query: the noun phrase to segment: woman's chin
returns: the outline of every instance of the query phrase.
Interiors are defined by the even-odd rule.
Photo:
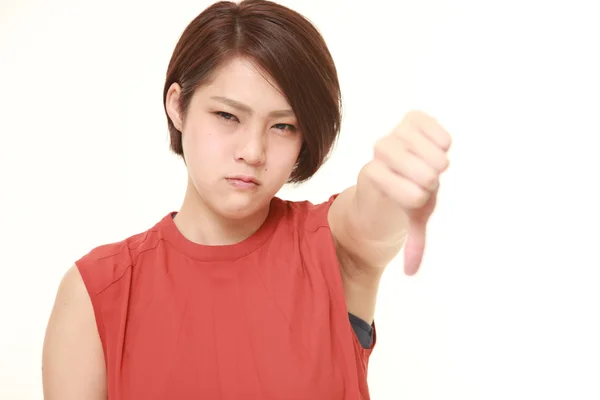
[[[243,220],[251,218],[256,215],[268,212],[269,203],[271,199],[255,198],[248,196],[228,196],[228,198],[221,202],[215,205],[216,210],[223,218],[234,220]]]

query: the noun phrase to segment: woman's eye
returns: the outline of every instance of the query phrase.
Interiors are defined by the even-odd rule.
[[[233,115],[229,113],[225,112],[216,112],[216,113],[219,117],[228,121],[237,121],[237,118]]]
[[[274,128],[281,130],[293,132],[296,130],[296,127],[290,124],[286,124],[282,123],[280,124],[276,124],[275,123]]]

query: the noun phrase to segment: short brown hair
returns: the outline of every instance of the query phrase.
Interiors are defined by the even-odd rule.
[[[195,90],[210,79],[210,74],[225,61],[234,56],[248,57],[275,80],[294,111],[304,140],[297,163],[288,181],[297,183],[307,180],[315,174],[329,155],[340,131],[342,103],[337,72],[332,58],[323,38],[316,28],[302,15],[281,5],[265,0],[244,0],[239,3],[224,1],[213,4],[196,17],[185,29],[176,46],[169,64],[164,88],[163,99],[166,112],[166,97],[170,86],[176,82],[182,87],[180,105],[184,117]],[[183,157],[181,133],[167,115],[171,150]]]

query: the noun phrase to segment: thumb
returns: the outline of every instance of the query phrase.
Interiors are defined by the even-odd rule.
[[[437,198],[437,191],[432,195],[427,203],[419,210],[413,212],[409,221],[409,228],[407,240],[405,247],[404,268],[405,274],[410,275],[416,274],[421,264],[426,243],[426,229],[427,223],[436,206]]]
[[[404,270],[406,275],[412,275],[416,274],[421,264],[424,252],[426,239],[426,222],[411,220],[406,244],[405,243],[404,262]]]

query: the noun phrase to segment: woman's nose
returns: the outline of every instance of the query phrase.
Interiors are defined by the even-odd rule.
[[[266,146],[265,134],[257,129],[253,129],[244,132],[239,135],[239,142],[237,147],[235,156],[236,160],[245,162],[251,165],[260,165],[265,162]]]

